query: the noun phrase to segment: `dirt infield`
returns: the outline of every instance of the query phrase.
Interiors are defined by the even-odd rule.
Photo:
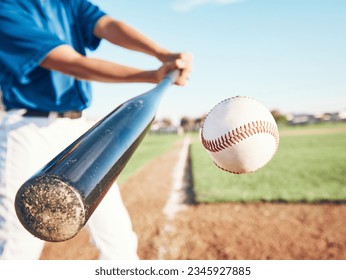
[[[174,149],[149,163],[132,177],[121,187],[121,191],[139,239],[139,248],[138,252],[141,259],[184,259],[204,260],[211,259],[240,259],[244,260],[275,259],[299,260],[306,259],[337,259],[346,260],[346,204],[314,204],[258,203],[244,204],[238,203],[208,204],[193,204],[187,205],[170,221],[163,212],[167,200],[171,192],[173,173],[182,143],[179,143]],[[89,243],[87,232],[83,231],[73,239],[60,243],[47,243],[41,258],[46,259],[97,259],[99,252]]]

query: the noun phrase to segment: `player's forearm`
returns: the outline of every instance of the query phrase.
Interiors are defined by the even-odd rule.
[[[147,71],[114,63],[98,59],[92,58],[83,58],[80,62],[74,65],[70,70],[71,72],[66,74],[72,75],[78,79],[110,83],[115,83],[119,82],[122,83],[141,82],[156,83],[157,81],[155,71]]]
[[[171,53],[169,51],[163,48],[135,29],[132,27],[120,21],[115,20],[107,16],[105,16],[99,20],[95,28],[94,32],[99,38],[103,38],[114,44],[118,45],[125,48],[145,53],[153,56],[164,62],[167,60],[167,56]]]
[[[49,53],[46,58],[40,65],[44,68],[61,72],[65,74],[70,75],[78,79],[102,82],[107,82],[111,83],[124,82],[128,83],[133,82],[143,82],[154,83],[158,82],[158,78],[157,71],[148,71],[118,64],[100,59],[94,58],[90,58],[83,56],[76,52],[70,47],[66,45],[63,45],[56,48]]]

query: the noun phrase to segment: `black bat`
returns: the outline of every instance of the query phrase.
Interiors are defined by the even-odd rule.
[[[174,83],[179,73],[177,69],[170,73],[158,84],[151,90],[124,102],[65,149],[22,185],[16,194],[15,207],[18,218],[24,227],[33,235],[45,241],[57,242],[67,240],[75,236],[84,226],[127,163],[147,133],[156,115],[161,98],[166,89]]]

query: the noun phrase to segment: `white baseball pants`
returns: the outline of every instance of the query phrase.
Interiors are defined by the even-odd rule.
[[[6,113],[0,121],[0,259],[38,259],[44,246],[44,241],[34,237],[20,224],[15,212],[14,203],[16,192],[23,183],[89,128],[92,125],[83,118],[78,119],[58,118],[54,113],[47,117],[23,117],[24,110],[13,110]],[[100,252],[100,259],[112,259],[125,260],[138,259],[137,250],[137,236],[133,231],[129,215],[122,201],[118,186],[114,184],[93,214],[87,225],[94,243]]]

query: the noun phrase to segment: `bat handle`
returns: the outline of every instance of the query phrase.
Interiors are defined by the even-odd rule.
[[[162,93],[170,86],[175,83],[176,79],[179,77],[180,71],[181,70],[175,69],[167,74],[156,86],[155,88],[148,92],[155,93],[155,94],[160,93],[161,97],[162,95]],[[157,104],[158,106],[159,99],[157,99]]]
[[[164,79],[169,79],[172,84],[176,81],[179,76],[180,72],[180,70],[176,69],[168,73]]]

